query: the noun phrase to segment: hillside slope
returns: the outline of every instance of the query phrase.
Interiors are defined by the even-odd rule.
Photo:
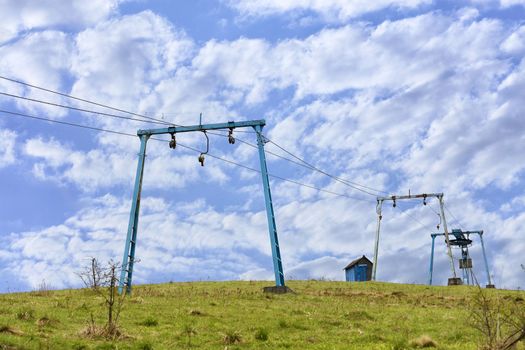
[[[476,349],[480,335],[469,324],[468,302],[477,289],[473,287],[439,287],[378,283],[356,283],[313,281],[291,281],[287,284],[297,293],[282,295],[271,295],[262,293],[262,287],[271,284],[267,282],[201,282],[135,286],[133,296],[126,299],[119,322],[124,335],[118,340],[91,339],[84,334],[92,315],[96,324],[103,325],[106,315],[103,298],[88,290],[43,291],[0,295],[0,349],[267,349],[401,349],[435,345],[438,349]],[[488,291],[509,298],[522,298],[525,293],[518,291],[497,291]]]

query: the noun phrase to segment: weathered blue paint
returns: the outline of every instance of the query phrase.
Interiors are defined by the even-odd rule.
[[[131,293],[133,268],[135,257],[135,252],[137,237],[141,193],[146,153],[146,145],[148,140],[151,135],[184,133],[183,132],[201,131],[223,129],[231,129],[243,127],[253,127],[257,133],[257,137],[259,154],[268,222],[276,284],[276,286],[284,287],[285,285],[281,258],[271,194],[265,155],[264,150],[264,140],[261,133],[262,129],[265,125],[265,120],[252,120],[254,121],[233,122],[187,126],[178,126],[156,129],[138,130],[137,134],[140,138],[141,142],[132,203],[122,265],[121,276],[119,282],[119,293],[122,293],[125,286],[127,295]]]
[[[155,135],[164,134],[181,133],[199,131],[213,130],[234,128],[249,127],[254,127],[254,128],[258,126],[262,128],[265,124],[265,120],[252,120],[254,121],[233,122],[233,121],[225,123],[208,124],[188,126],[176,126],[165,128],[154,129],[138,130],[137,133],[138,136],[145,135]]]
[[[141,135],[140,138],[141,142],[140,151],[138,157],[138,162],[134,190],[127,235],[121,269],[121,276],[119,282],[119,293],[121,294],[125,285],[127,294],[131,294],[131,285],[134,261],[139,216],[141,192],[146,153],[146,145],[150,135]]]
[[[431,234],[432,240],[431,254],[430,258],[429,277],[429,285],[432,285],[433,273],[434,252],[436,234]]]
[[[360,264],[356,266],[355,271],[355,277],[356,281],[366,281],[367,267],[367,265],[362,265]]]
[[[346,281],[353,282],[355,281],[355,272],[353,268],[352,268],[345,270],[345,273]]]
[[[362,282],[367,281],[368,266],[364,264],[359,264],[345,270],[345,273],[346,281],[353,282]]]
[[[256,125],[254,128],[257,134],[257,141],[259,154],[260,164],[264,193],[266,208],[269,233],[271,244],[273,263],[276,286],[285,286],[283,270],[278,239],[273,206],[268,175],[267,166],[265,157],[264,146],[265,141],[262,134],[262,125]]]

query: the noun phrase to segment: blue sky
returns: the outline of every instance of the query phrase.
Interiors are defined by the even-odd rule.
[[[444,192],[450,229],[484,230],[491,272],[498,287],[523,288],[525,205],[523,89],[525,85],[525,0],[433,1],[429,0],[327,1],[230,0],[216,1],[80,1],[28,1],[0,2],[0,75],[129,111],[184,125],[197,124],[201,112],[206,123],[266,118],[267,150],[289,158],[279,146],[331,174],[391,194]],[[91,257],[120,260],[124,246],[139,143],[138,138],[92,131],[0,113],[0,292],[36,289],[43,281],[54,288],[81,287],[77,274]],[[210,157],[201,168],[195,152],[181,148],[172,151],[164,142],[149,142],[137,250],[136,283],[197,280],[274,279],[260,174]],[[344,279],[343,266],[363,253],[372,258],[375,229],[375,197],[268,153],[268,167],[272,174],[324,190],[320,191],[274,178],[271,183],[286,278]],[[439,222],[437,202],[412,201],[385,207],[378,268],[378,280],[411,283],[426,283],[432,231]],[[118,119],[0,96],[0,110],[134,134],[138,128],[156,128],[157,124]],[[124,114],[0,79],[0,92],[107,113]],[[224,137],[210,135],[210,154],[258,169],[257,151],[240,141],[230,146]],[[443,241],[437,241],[434,282],[445,284],[450,274]],[[477,278],[486,283],[478,241],[471,248]],[[203,135],[179,135],[178,142],[199,149],[206,148]],[[238,139],[255,144],[255,134],[236,132]]]

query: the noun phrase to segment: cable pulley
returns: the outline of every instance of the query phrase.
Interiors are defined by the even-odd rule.
[[[175,135],[173,132],[171,135],[171,139],[169,143],[169,147],[172,149],[175,149],[176,147],[176,140]]]
[[[235,144],[235,138],[233,136],[233,128],[231,128],[229,129],[228,140],[229,144]]]
[[[202,131],[204,134],[206,138],[206,151],[201,153],[198,158],[198,160],[202,167],[203,165],[204,167],[204,162],[205,158],[204,155],[208,153],[209,149],[209,138],[206,132],[207,131]]]
[[[423,196],[423,205],[425,205],[426,207],[427,204],[426,200],[427,196],[425,193]]]

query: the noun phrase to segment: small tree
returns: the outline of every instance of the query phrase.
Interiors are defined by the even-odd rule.
[[[97,327],[94,322],[92,314],[91,317],[91,323],[86,332],[88,336],[100,336],[112,339],[118,338],[121,334],[118,323],[120,314],[125,300],[126,293],[119,294],[118,291],[119,280],[116,276],[120,270],[120,264],[110,260],[105,267],[101,267],[94,257],[91,262],[91,266],[86,268],[83,272],[79,273],[79,275],[86,286],[94,291],[96,295],[100,296],[105,300],[104,304],[107,317],[107,321],[104,327]]]
[[[101,280],[103,272],[96,258],[92,257],[91,260],[91,264],[85,267],[85,269],[77,274],[81,279],[85,286],[91,289],[99,289]]]
[[[514,298],[510,297],[503,299],[497,296],[491,295],[478,286],[478,291],[472,298],[470,306],[470,319],[473,327],[482,333],[483,339],[480,349],[489,350],[501,350],[512,349],[520,341],[525,339],[525,305],[523,305],[523,299],[519,297]]]

